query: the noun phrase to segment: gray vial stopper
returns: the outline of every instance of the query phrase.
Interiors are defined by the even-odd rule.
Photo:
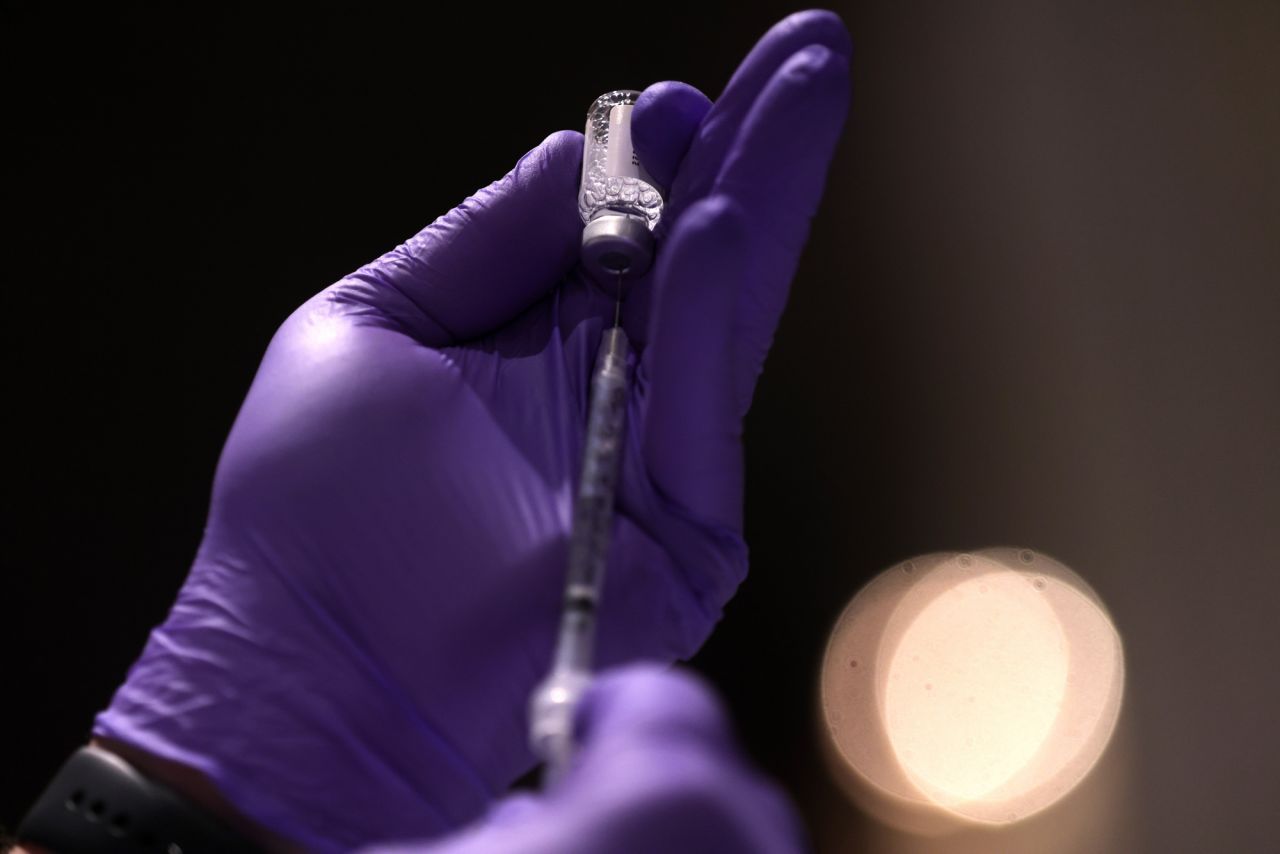
[[[588,270],[599,275],[612,277],[620,274],[632,277],[642,275],[651,266],[654,250],[654,238],[646,223],[639,218],[620,213],[604,212],[592,219],[584,228],[582,242],[582,261]]]

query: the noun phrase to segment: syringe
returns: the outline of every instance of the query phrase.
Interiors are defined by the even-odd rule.
[[[575,499],[562,616],[550,675],[536,688],[530,704],[530,742],[535,754],[545,761],[544,781],[549,785],[562,775],[573,757],[574,716],[579,701],[589,683],[594,656],[596,616],[603,584],[612,529],[614,500],[625,439],[629,342],[621,326],[623,278],[644,273],[651,264],[654,244],[651,229],[662,213],[662,193],[641,166],[631,147],[630,117],[638,92],[626,90],[607,93],[595,101],[588,114],[579,210],[585,223],[582,257],[584,267],[599,278],[616,277],[617,287],[613,326],[605,330],[598,349],[592,381],[581,477]]]
[[[604,332],[597,355],[595,372],[591,385],[591,397],[581,479],[574,506],[567,575],[560,628],[551,674],[534,694],[531,711],[531,739],[534,750],[545,762],[547,782],[558,778],[571,759],[573,748],[573,719],[578,700],[588,684],[593,660],[597,608],[603,583],[612,528],[614,498],[624,439],[627,402],[627,371],[628,339],[618,323]]]

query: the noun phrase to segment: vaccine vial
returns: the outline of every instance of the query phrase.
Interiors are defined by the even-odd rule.
[[[664,203],[663,192],[641,164],[633,149],[631,135],[631,114],[640,92],[632,90],[616,90],[598,97],[589,110],[586,123],[582,177],[578,201],[580,214],[585,224],[582,249],[583,264],[591,271],[608,276],[636,276],[645,272],[652,263],[654,247],[652,231],[661,218]]]

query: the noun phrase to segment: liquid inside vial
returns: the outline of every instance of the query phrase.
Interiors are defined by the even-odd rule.
[[[619,213],[641,218],[651,230],[660,219],[663,207],[662,193],[637,158],[632,147],[630,122],[632,108],[641,93],[633,90],[617,90],[603,95],[595,101],[589,111],[586,125],[583,170],[579,200],[579,212],[585,223],[604,213]]]

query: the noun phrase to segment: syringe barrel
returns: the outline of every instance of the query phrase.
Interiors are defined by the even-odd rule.
[[[566,614],[581,604],[594,608],[599,597],[612,530],[612,514],[621,458],[624,448],[627,399],[627,361],[629,342],[621,328],[615,327],[604,331],[597,355],[595,374],[592,381],[587,429],[569,547],[569,567],[565,592]]]
[[[536,690],[530,703],[530,744],[535,753],[546,762],[549,781],[565,770],[573,753],[573,719],[578,702],[589,681],[593,660],[597,608],[603,583],[611,535],[614,499],[625,438],[629,342],[624,332],[616,326],[605,331],[597,354],[596,369],[591,386],[587,434],[570,538],[569,563],[560,628],[551,674]]]

